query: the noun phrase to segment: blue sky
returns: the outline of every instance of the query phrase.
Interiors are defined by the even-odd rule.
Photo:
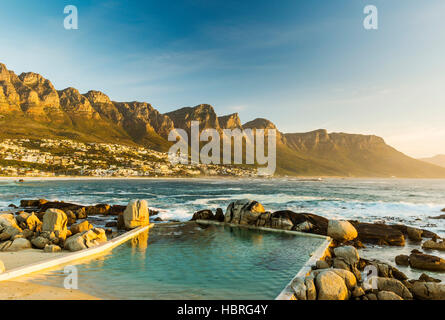
[[[445,152],[445,57],[445,1],[441,0],[348,0],[322,1],[272,0],[240,1],[228,0],[138,1],[70,1],[50,0],[43,2],[23,0],[19,1],[0,1],[0,30],[1,38],[0,61],[16,72],[32,71],[40,73],[51,80],[59,90],[72,85],[83,92],[93,89],[103,91],[116,101],[147,101],[164,113],[180,107],[207,103],[212,104],[220,115],[239,112],[244,123],[259,116],[270,119],[284,132],[301,132],[324,128],[331,132],[375,134],[383,137],[390,144],[411,156],[422,157]],[[366,31],[363,27],[363,8],[369,4],[377,6],[379,13],[379,30]],[[65,5],[77,5],[79,12],[79,30],[64,30],[63,25]]]

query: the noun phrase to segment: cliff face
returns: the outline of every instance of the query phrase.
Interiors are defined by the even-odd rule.
[[[445,169],[428,163],[410,158],[387,145],[382,138],[376,136],[339,133],[329,133],[324,129],[303,133],[281,133],[270,120],[258,118],[242,125],[238,114],[234,114],[218,117],[211,105],[206,104],[183,108],[163,115],[146,102],[114,102],[105,94],[99,91],[90,91],[82,95],[75,87],[57,91],[49,80],[33,72],[23,73],[18,76],[0,63],[0,138],[67,138],[91,142],[102,142],[141,145],[163,151],[167,151],[171,143],[166,140],[172,128],[180,128],[190,132],[191,121],[200,121],[200,131],[206,128],[225,129],[277,129],[277,173],[289,175],[311,175],[392,177],[445,177]]]
[[[219,130],[221,129],[218,118],[212,106],[207,104],[202,104],[195,107],[187,107],[171,112],[164,114],[167,116],[173,121],[175,128],[179,128],[188,131],[190,130],[192,120],[193,121],[199,121],[200,125],[200,130],[208,128],[213,128]]]
[[[243,129],[240,118],[237,112],[229,115],[218,117],[218,121],[221,128],[224,129]]]

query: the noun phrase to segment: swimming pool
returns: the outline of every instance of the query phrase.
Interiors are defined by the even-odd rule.
[[[106,299],[172,299],[187,300],[212,299],[217,300],[232,299],[274,299],[308,260],[310,256],[324,241],[323,239],[289,234],[215,225],[201,226],[195,223],[186,223],[178,226],[159,225],[139,237],[128,242],[113,250],[112,254],[77,265],[79,290]],[[35,283],[63,287],[65,275],[62,270],[55,270],[28,279]]]

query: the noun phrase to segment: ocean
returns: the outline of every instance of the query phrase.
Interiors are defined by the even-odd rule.
[[[182,221],[190,220],[194,212],[204,209],[215,209],[219,207],[225,211],[230,202],[240,199],[251,199],[262,203],[267,211],[288,210],[318,214],[327,218],[344,219],[354,219],[371,222],[382,221],[389,223],[403,223],[414,227],[426,228],[445,237],[445,220],[438,220],[429,218],[441,214],[441,209],[445,208],[445,180],[359,179],[325,179],[320,181],[315,179],[182,179],[71,179],[67,180],[29,180],[22,183],[11,181],[0,181],[0,209],[6,209],[10,203],[17,205],[21,199],[36,199],[41,198],[89,205],[102,203],[126,205],[131,199],[147,199],[150,208],[161,211],[159,215],[164,220],[172,219]]]

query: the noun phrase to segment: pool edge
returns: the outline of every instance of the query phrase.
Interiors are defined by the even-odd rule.
[[[326,236],[295,231],[252,226],[246,225],[241,225],[222,222],[213,221],[209,220],[196,220],[195,222],[199,224],[210,225],[215,225],[235,227],[242,228],[267,231],[281,233],[290,234],[309,237],[321,239],[325,240],[311,255],[311,256],[306,262],[296,275],[292,278],[288,284],[282,291],[274,300],[293,300],[293,291],[291,287],[292,282],[297,278],[305,276],[310,272],[317,261],[325,256],[327,250],[332,242],[332,238]]]
[[[50,258],[46,260],[13,269],[0,274],[0,282],[9,280],[34,273],[38,273],[43,271],[49,269],[94,256],[97,256],[109,251],[127,241],[152,228],[155,225],[152,223],[143,227],[138,227],[100,245],[95,247],[67,254],[61,257],[55,258]]]

